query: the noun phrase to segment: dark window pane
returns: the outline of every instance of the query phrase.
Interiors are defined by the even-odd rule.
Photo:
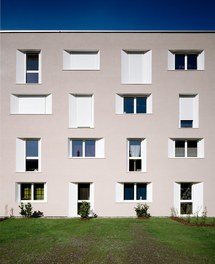
[[[21,200],[31,200],[31,184],[21,184]]]
[[[197,69],[197,54],[189,54],[191,55],[187,55],[187,69]]]
[[[144,97],[137,97],[136,100],[136,113],[146,113],[146,99],[148,98]]]
[[[130,159],[129,162],[129,171],[141,171],[141,162],[142,164],[141,159],[136,160],[132,159]]]
[[[38,73],[26,73],[26,83],[38,83]]]
[[[175,69],[178,70],[176,69],[180,69],[184,70],[185,68],[185,55],[183,54],[175,54]]]
[[[181,192],[180,196],[181,200],[191,200],[192,198],[192,183],[181,183]]]
[[[86,140],[85,143],[85,156],[88,157],[95,157],[95,140]]]
[[[132,97],[124,97],[124,113],[134,113],[134,98]]]
[[[178,140],[176,141],[175,142],[175,157],[185,157],[185,141]]]
[[[38,140],[26,140],[26,157],[38,157]]]
[[[26,171],[38,171],[38,160],[36,159],[26,159]]]
[[[134,184],[124,184],[124,200],[134,200]]]
[[[83,143],[83,141],[81,140],[73,140],[72,143],[72,156],[75,157],[82,157],[83,155],[82,149]]]
[[[147,194],[147,185],[145,184],[137,184],[137,195],[136,199],[139,200],[146,200]]]
[[[193,120],[181,120],[181,128],[192,128],[193,126]]]
[[[180,214],[192,214],[192,203],[190,202],[188,203],[181,203],[180,212]]]
[[[44,184],[34,184],[34,200],[44,200]]]
[[[26,67],[27,71],[32,70],[36,70],[40,69],[38,67],[39,63],[38,65],[38,54],[27,54],[26,60],[27,58],[27,63]]]
[[[187,156],[190,157],[197,157],[197,141],[191,140],[192,141],[188,141],[187,144]]]
[[[82,183],[84,184],[78,184],[78,200],[89,200],[90,198],[90,184],[86,183]]]

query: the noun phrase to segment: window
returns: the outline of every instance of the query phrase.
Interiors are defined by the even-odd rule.
[[[39,202],[43,201],[43,202],[47,200],[46,195],[46,184],[44,183],[18,183],[17,186],[17,202]]]
[[[152,200],[152,183],[132,183],[128,182],[130,183],[117,183],[116,186],[116,201],[119,202],[131,202],[142,201],[151,202]]]
[[[76,183],[69,183],[69,216],[72,217],[77,217],[79,214],[79,209],[82,202],[85,201],[90,203],[90,214],[94,209],[94,183],[86,182],[80,182]]]
[[[204,51],[192,50],[184,51],[186,50],[175,50],[173,51],[168,51],[168,69],[171,70],[204,70]]]
[[[10,106],[11,110],[11,114],[51,114],[52,112],[52,95],[11,95]]]
[[[116,113],[119,114],[146,114],[152,113],[152,95],[150,94],[140,94],[136,95],[128,94],[120,95],[122,94],[116,94]]]
[[[100,68],[100,53],[98,50],[86,51],[68,50],[64,50],[63,53],[63,69],[66,70],[99,70]]]
[[[16,83],[24,84],[25,83],[32,84],[41,83],[41,52],[37,50],[17,50],[16,55],[17,64],[16,65]]]
[[[199,126],[199,96],[197,95],[179,95],[179,127],[182,128],[198,128]]]
[[[69,156],[75,158],[89,158],[93,157],[98,158],[103,158],[104,156],[104,139],[70,139],[69,142]]]
[[[78,186],[78,213],[79,215],[79,211],[81,204],[83,201],[91,203],[90,202],[90,184],[88,183],[79,183]]]
[[[121,55],[121,80],[123,84],[151,84],[152,82],[152,51],[150,50],[142,51],[122,50]]]
[[[136,171],[140,171],[145,172],[146,170],[146,139],[129,139],[128,142],[128,170],[129,172]]]
[[[16,170],[17,172],[36,171],[40,171],[41,169],[41,160],[40,155],[41,157],[40,150],[40,139],[22,139],[18,138],[16,141]]]
[[[174,206],[179,215],[192,215],[196,213],[197,212],[200,214],[203,210],[203,183],[184,182],[180,182],[178,183],[174,183]]]
[[[204,156],[204,139],[169,139],[169,157],[186,158],[203,158]]]
[[[69,127],[72,128],[93,128],[94,126],[94,96],[92,95],[78,95],[70,94],[69,97]]]

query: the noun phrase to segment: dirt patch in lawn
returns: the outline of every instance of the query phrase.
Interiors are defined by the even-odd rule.
[[[153,237],[148,233],[141,229],[139,224],[133,225],[132,236],[134,241],[136,241],[132,245],[128,250],[128,263],[131,264],[158,264],[191,264],[196,263],[194,264],[200,263],[195,257],[188,256],[182,255],[182,253],[175,250],[169,248],[165,245],[159,242]]]

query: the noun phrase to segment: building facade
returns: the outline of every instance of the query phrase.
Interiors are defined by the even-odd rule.
[[[0,216],[19,215],[19,206],[21,202],[31,202],[34,210],[40,210],[47,216],[60,216],[77,217],[80,203],[84,201],[90,202],[92,210],[101,217],[124,217],[135,216],[134,207],[139,203],[146,203],[150,206],[149,211],[153,216],[168,216],[174,211],[177,215],[198,214],[207,211],[207,216],[215,216],[215,156],[213,152],[215,148],[215,103],[215,32],[117,32],[39,31],[1,31],[1,94],[0,113],[1,117],[0,202]]]

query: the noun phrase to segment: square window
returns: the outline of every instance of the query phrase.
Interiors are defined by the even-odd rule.
[[[70,157],[79,158],[81,157],[86,158],[103,158],[104,156],[104,139],[69,139],[69,155]]]
[[[168,149],[169,157],[172,158],[176,157],[191,158],[204,158],[204,139],[169,139]]]
[[[44,183],[20,183],[17,185],[19,192],[18,190],[19,194],[18,201],[28,202],[39,201],[45,201],[46,199],[46,191],[45,193],[46,188],[46,184]]]
[[[169,50],[168,53],[168,69],[171,70],[204,70],[204,51],[202,50]]]

